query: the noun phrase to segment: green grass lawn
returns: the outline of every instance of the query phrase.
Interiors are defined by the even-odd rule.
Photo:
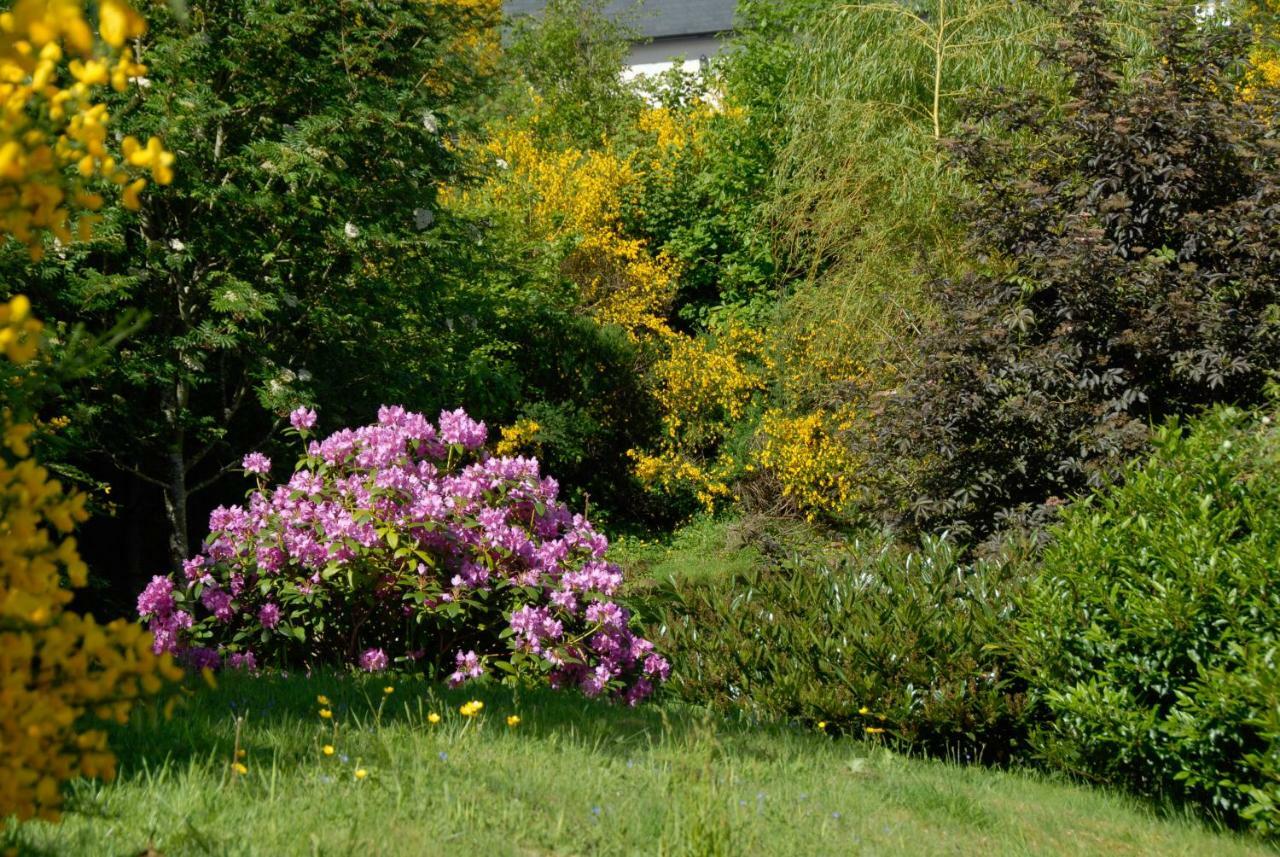
[[[661,705],[631,710],[550,691],[518,693],[492,686],[466,694],[400,679],[386,696],[380,679],[224,676],[217,690],[200,689],[170,721],[146,711],[114,736],[122,771],[116,784],[74,783],[63,822],[11,824],[0,840],[20,853],[62,855],[372,855],[548,855],[629,854],[672,855],[1205,855],[1222,856],[1275,853],[1246,839],[1211,831],[1184,817],[1162,817],[1134,800],[1034,776],[907,759],[871,745],[816,733],[715,722],[696,711]],[[486,703],[480,717],[464,719],[457,706],[473,696]],[[331,698],[333,721],[318,717],[317,694]],[[238,732],[247,774],[232,771]],[[512,712],[522,717],[515,728],[505,723]]]

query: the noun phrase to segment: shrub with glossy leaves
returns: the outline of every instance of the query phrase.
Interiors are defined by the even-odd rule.
[[[1128,466],[1123,484],[1066,510],[1045,554],[1042,574],[1025,596],[1016,636],[1017,665],[1051,719],[1037,740],[1048,761],[1066,770],[1144,793],[1195,801],[1228,818],[1241,818],[1262,833],[1280,832],[1280,564],[1280,431],[1271,419],[1227,409],[1213,412],[1186,429],[1174,423],[1159,431],[1151,459]]]
[[[883,540],[867,540],[823,556],[794,557],[777,568],[758,568],[720,581],[672,581],[660,595],[662,636],[657,638],[676,664],[670,689],[689,700],[766,719],[796,718],[825,725],[826,732],[884,735],[916,751],[983,760],[1004,760],[1017,748],[1024,729],[1024,696],[995,647],[1014,609],[1021,578],[1016,562],[960,563],[954,546],[945,540],[929,540],[916,552]]]
[[[243,469],[260,477],[245,505],[215,509],[203,552],[188,561],[177,578],[156,576],[139,598],[138,609],[155,631],[157,649],[180,652],[192,665],[254,668],[265,663],[298,664],[344,663],[372,671],[413,664],[461,683],[495,668],[510,674],[545,676],[555,686],[577,686],[590,695],[609,693],[638,703],[667,675],[668,665],[648,641],[631,633],[628,612],[612,599],[622,582],[621,570],[603,559],[608,539],[557,500],[558,483],[540,475],[536,459],[488,456],[483,450],[487,428],[460,411],[442,413],[437,425],[400,407],[382,407],[376,424],[310,441],[288,482],[269,487],[270,461],[258,452],[245,457]],[[315,413],[300,408],[291,418],[295,429],[307,439],[315,423]]]

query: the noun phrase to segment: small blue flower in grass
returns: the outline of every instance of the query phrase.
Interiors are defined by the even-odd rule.
[[[341,763],[345,764],[349,762],[349,756],[346,754],[342,754],[339,756]]]
[[[836,811],[832,813],[832,818],[838,820],[841,818],[841,813],[837,811]]]
[[[438,755],[441,761],[447,761],[449,755],[444,751],[440,751]]]
[[[591,810],[592,814],[597,818],[601,815],[602,811],[601,806],[593,806]]]

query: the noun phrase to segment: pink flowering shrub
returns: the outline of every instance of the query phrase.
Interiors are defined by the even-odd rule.
[[[257,453],[245,457],[244,469],[259,476],[244,505],[214,510],[203,552],[187,561],[181,575],[155,577],[138,599],[138,610],[154,630],[156,650],[178,653],[194,666],[344,663],[372,672],[409,664],[459,683],[490,673],[545,676],[556,687],[577,686],[589,695],[614,694],[634,704],[668,676],[669,666],[648,641],[631,632],[629,613],[612,599],[623,580],[619,569],[604,560],[607,538],[557,500],[558,486],[531,458],[494,457],[483,451],[487,429],[460,410],[442,413],[437,425],[400,407],[382,407],[376,424],[337,432],[322,440],[309,439],[316,414],[299,409],[290,421],[307,448],[288,482],[268,487],[269,460]]]

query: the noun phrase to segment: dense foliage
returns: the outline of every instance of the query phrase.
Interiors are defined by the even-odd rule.
[[[198,667],[348,663],[372,671],[415,665],[458,684],[497,668],[513,674],[546,676],[553,686],[574,686],[593,696],[609,691],[635,705],[670,668],[647,640],[630,633],[628,611],[611,599],[623,581],[620,570],[603,559],[608,540],[557,499],[557,481],[540,475],[536,459],[485,456],[486,427],[459,411],[442,413],[437,425],[399,407],[382,407],[376,424],[310,441],[289,482],[268,488],[269,459],[257,452],[244,457],[244,470],[260,479],[244,506],[219,507],[212,514],[206,547],[174,577],[156,576],[138,599],[138,610],[156,634],[156,650],[178,653]],[[304,440],[311,436],[317,414],[298,408],[290,420]]]
[[[922,752],[992,762],[1041,760],[1077,775],[1202,805],[1268,835],[1277,832],[1277,693],[1271,572],[1280,530],[1275,426],[1230,410],[1154,432],[1150,426],[1222,405],[1259,407],[1280,365],[1280,203],[1275,3],[1270,0],[825,3],[814,0],[744,0],[722,51],[695,73],[625,74],[637,18],[602,0],[557,0],[504,25],[500,0],[395,0],[361,4],[268,0],[180,0],[154,4],[152,28],[122,0],[99,0],[90,21],[80,0],[16,0],[0,18],[0,268],[0,389],[0,637],[0,812],[52,813],[66,777],[112,771],[93,717],[123,716],[179,655],[191,667],[401,669],[459,683],[486,675],[539,680],[636,703],[662,679],[680,700]],[[654,631],[629,614],[602,527],[631,531],[613,558],[638,564],[626,595]],[[133,600],[156,634],[67,612],[74,605],[108,613]],[[209,535],[193,553],[189,522],[211,510]],[[660,531],[698,514],[700,523],[667,542]],[[256,481],[241,502],[234,472]]]
[[[1069,79],[1071,97],[1056,111],[1041,97],[1019,93],[1009,100],[983,102],[980,123],[963,132],[952,150],[978,194],[966,214],[974,271],[936,284],[943,315],[938,329],[921,342],[924,358],[884,407],[876,465],[902,479],[886,490],[897,513],[926,528],[946,525],[980,538],[1012,510],[1055,503],[1118,472],[1127,457],[1143,449],[1151,422],[1219,401],[1257,402],[1269,373],[1280,367],[1280,153],[1271,116],[1274,94],[1259,89],[1246,101],[1237,86],[1248,50],[1247,31],[1216,20],[1200,22],[1186,13],[1167,13],[1159,24],[1158,61],[1125,82],[1126,56],[1114,45],[1095,4],[1083,4],[1049,58]]]
[[[117,484],[114,496],[125,503],[131,527],[115,529],[110,559],[178,563],[187,554],[189,505],[217,485],[236,461],[299,403],[333,402],[340,417],[375,408],[381,396],[456,383],[458,360],[441,359],[459,344],[443,323],[472,302],[440,294],[441,258],[457,235],[434,233],[436,183],[455,169],[445,142],[455,104],[482,88],[496,53],[497,0],[408,0],[357,7],[336,3],[199,1],[155,9],[151,30],[134,42],[148,63],[149,83],[112,102],[113,129],[142,138],[161,131],[184,165],[172,185],[147,195],[139,216],[108,205],[95,242],[49,255],[41,266],[21,269],[34,298],[59,323],[107,329],[127,309],[144,311],[151,322],[91,378],[70,388],[65,460],[98,481]],[[168,533],[166,550],[141,552],[136,542],[153,529]]]
[[[657,640],[675,663],[671,688],[685,698],[765,719],[798,718],[834,733],[889,736],[904,747],[970,760],[1007,760],[1018,751],[1025,726],[1023,692],[994,646],[1012,615],[1023,578],[1014,562],[960,563],[954,546],[943,540],[929,540],[916,552],[882,541],[858,542],[824,556],[793,557],[774,568],[754,570],[721,580],[671,582]]]
[[[1127,786],[1144,793],[1193,800],[1226,818],[1241,818],[1261,833],[1280,830],[1280,676],[1276,663],[1280,617],[1280,571],[1275,563],[1280,547],[1280,434],[1273,417],[1220,409],[1186,427],[1174,423],[1158,431],[1150,459],[1126,467],[1124,483],[1066,510],[1043,560],[1043,569],[1025,597],[1014,646],[1019,668],[1050,719],[1036,742],[1049,763],[1091,779]]]

